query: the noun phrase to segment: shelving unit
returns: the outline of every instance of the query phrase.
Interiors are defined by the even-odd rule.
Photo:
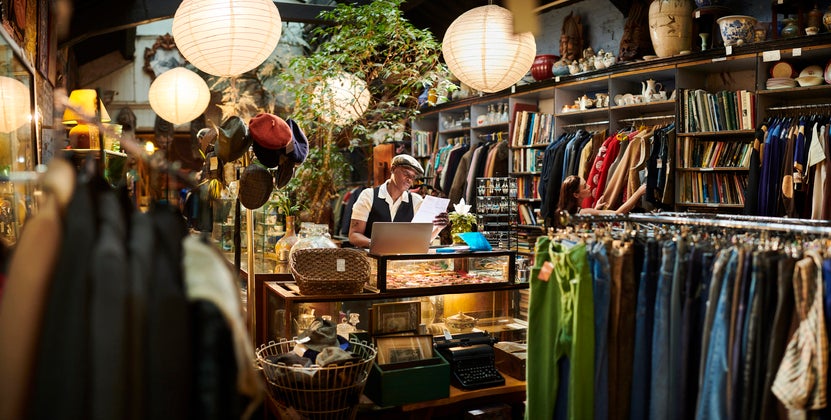
[[[487,238],[492,247],[506,249],[516,250],[517,246],[516,231],[517,217],[517,179],[510,177],[500,178],[477,178],[476,214],[478,230]]]

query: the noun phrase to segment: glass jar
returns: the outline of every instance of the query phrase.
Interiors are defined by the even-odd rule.
[[[289,258],[289,254],[293,246],[295,245],[299,238],[295,233],[294,224],[294,216],[285,216],[285,234],[275,243],[275,253],[277,257],[278,263],[287,263]]]
[[[293,253],[300,249],[325,248],[337,248],[337,246],[331,239],[331,237],[328,231],[328,225],[305,222],[301,225],[301,229],[298,233],[298,240],[291,248],[289,259]]]

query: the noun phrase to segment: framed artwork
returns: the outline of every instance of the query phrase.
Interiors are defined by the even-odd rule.
[[[371,313],[372,321],[372,335],[378,335],[393,334],[417,331],[420,321],[420,301],[408,301],[406,302],[398,302],[373,304]]]
[[[433,357],[433,340],[431,335],[418,335],[416,336],[403,336],[381,337],[376,338],[376,346],[378,350],[378,365],[397,364],[412,364]]]
[[[151,80],[155,80],[160,74],[168,70],[185,65],[186,61],[177,48],[173,38],[169,33],[158,37],[152,47],[145,48],[143,70],[151,76]]]
[[[12,36],[17,45],[23,47],[25,39],[26,19],[27,0],[9,0],[0,2],[2,6],[2,23],[7,32]]]
[[[50,0],[37,0],[37,14],[38,18],[37,23],[37,68],[42,77],[48,80],[53,86],[55,83],[55,57],[56,41],[53,37],[53,16],[50,5]]]

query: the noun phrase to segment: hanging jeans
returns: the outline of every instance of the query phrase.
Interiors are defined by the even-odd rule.
[[[677,246],[674,241],[665,241],[662,250],[661,269],[657,288],[655,306],[655,316],[652,335],[651,376],[650,406],[649,419],[670,419],[670,377],[671,373],[670,356],[670,320],[671,298]]]
[[[612,250],[610,260],[612,271],[608,348],[613,350],[609,356],[609,419],[626,418],[625,414],[629,412],[630,396],[630,390],[632,385],[633,369],[632,365],[634,349],[635,316],[637,289],[634,276],[634,260],[635,243],[615,241]]]
[[[630,399],[630,419],[645,419],[648,413],[650,401],[651,367],[651,349],[656,287],[658,282],[658,273],[660,262],[660,243],[654,239],[649,239],[646,243],[643,268],[641,273],[637,296],[636,321],[634,344],[633,369],[636,373],[633,377]]]
[[[704,374],[695,417],[700,420],[710,420],[727,419],[727,380],[730,320],[733,297],[733,286],[738,264],[738,252],[735,248],[730,250],[729,260],[724,270],[716,311],[713,320],[711,334],[704,365]]]
[[[559,382],[558,361],[563,358],[570,358],[570,373],[568,381],[568,419],[592,419],[594,415],[594,321],[592,283],[587,257],[586,245],[581,243],[569,248],[553,242],[546,236],[540,236],[537,241],[535,249],[535,263],[531,273],[530,288],[527,366],[526,410],[525,418],[531,420],[552,418],[555,410],[555,401]],[[550,268],[550,276],[545,277]]]
[[[609,308],[610,300],[610,266],[608,256],[608,248],[610,244],[606,241],[598,241],[593,244],[588,255],[593,281],[595,340],[595,419],[604,420],[609,418],[609,392],[608,364],[609,360],[608,341]]]

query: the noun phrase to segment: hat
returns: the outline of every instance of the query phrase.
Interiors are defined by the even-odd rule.
[[[239,184],[239,199],[241,204],[247,209],[256,209],[261,207],[266,203],[272,192],[274,187],[274,179],[267,169],[255,162],[247,166],[240,177]]]
[[[269,168],[274,168],[278,166],[280,162],[280,157],[282,154],[277,151],[273,149],[269,149],[260,145],[257,141],[254,141],[252,147],[253,145],[253,150],[256,157],[263,165]]]
[[[292,131],[287,122],[278,116],[267,113],[262,113],[257,115],[250,120],[248,125],[250,134],[255,144],[268,149],[282,149],[291,141]]]
[[[231,162],[241,157],[248,149],[251,144],[251,138],[248,134],[248,131],[242,119],[236,116],[231,116],[225,121],[217,131],[216,147],[217,155],[223,162]]]
[[[406,167],[415,170],[419,175],[423,175],[424,171],[420,163],[416,159],[409,155],[404,154],[401,154],[394,156],[391,162],[391,168],[394,168],[398,166]]]
[[[324,320],[318,316],[305,331],[298,336],[297,342],[312,350],[320,352],[327,347],[339,347],[339,342],[336,330],[336,325],[330,320]]]

